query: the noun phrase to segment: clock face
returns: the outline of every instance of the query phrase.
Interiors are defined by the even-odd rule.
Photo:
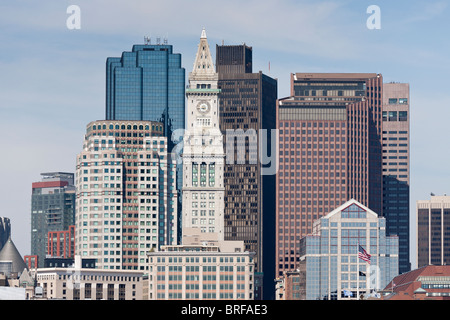
[[[210,105],[206,102],[200,102],[197,106],[197,110],[201,113],[203,114],[209,112],[210,108]]]

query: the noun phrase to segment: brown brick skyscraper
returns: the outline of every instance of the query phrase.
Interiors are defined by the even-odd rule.
[[[280,166],[277,178],[277,185],[276,257],[277,261],[276,274],[281,275],[283,271],[293,270],[297,267],[300,256],[299,247],[299,240],[312,231],[313,222],[343,203],[353,198],[365,205],[380,215],[382,214],[382,177],[381,146],[382,76],[374,73],[291,73],[291,96],[278,100],[277,121],[280,137]]]

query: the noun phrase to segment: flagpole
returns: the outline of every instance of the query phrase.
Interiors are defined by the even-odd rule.
[[[360,300],[359,287],[360,287],[359,284],[359,277],[360,263],[358,255],[359,249],[359,240],[358,242],[358,246],[356,251],[357,257],[356,255],[357,261],[357,272],[358,270],[357,279],[357,300]]]

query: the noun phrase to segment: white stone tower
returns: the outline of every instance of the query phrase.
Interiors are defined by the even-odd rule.
[[[197,53],[193,67],[193,71],[189,74],[189,86],[186,90],[187,101],[186,118],[186,131],[184,136],[183,165],[183,208],[182,212],[183,242],[187,236],[195,235],[203,239],[214,239],[220,241],[224,240],[224,219],[223,215],[224,209],[224,188],[223,181],[224,161],[223,138],[219,126],[219,115],[218,102],[220,90],[217,86],[218,82],[218,75],[215,70],[205,31],[203,28]]]

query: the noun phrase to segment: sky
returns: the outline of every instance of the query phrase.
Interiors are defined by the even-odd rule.
[[[0,161],[0,216],[11,219],[13,241],[22,255],[30,254],[31,228],[31,184],[41,180],[40,173],[57,171],[74,172],[76,154],[81,151],[86,126],[89,122],[105,119],[105,65],[107,57],[120,57],[122,52],[131,50],[133,44],[144,44],[144,37],[167,39],[175,53],[182,53],[182,63],[187,75],[192,69],[202,28],[206,29],[209,44],[215,56],[215,44],[245,44],[253,48],[253,72],[260,71],[278,80],[278,98],[289,96],[290,72],[359,72],[382,73],[385,82],[410,83],[411,153],[411,189],[410,198],[411,230],[411,261],[415,267],[415,219],[416,201],[429,199],[431,191],[439,196],[449,192],[450,162],[448,123],[450,116],[450,38],[449,3],[445,1],[315,0],[229,0],[225,1],[171,0],[162,1],[62,0],[17,0],[0,2],[0,139],[2,150]],[[371,4],[379,7],[379,29],[369,29],[367,23],[374,13],[366,10]],[[75,13],[68,9],[72,4],[79,7],[79,29],[69,29]]]

